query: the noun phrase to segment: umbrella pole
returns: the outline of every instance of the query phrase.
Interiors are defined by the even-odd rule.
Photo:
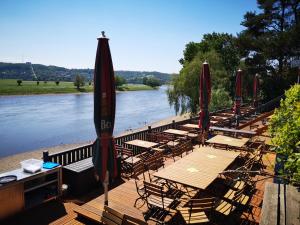
[[[104,203],[107,207],[108,205],[108,192],[109,176],[109,172],[107,169],[105,179],[103,183],[104,189]]]

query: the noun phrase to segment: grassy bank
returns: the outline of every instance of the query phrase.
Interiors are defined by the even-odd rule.
[[[18,87],[17,80],[11,79],[3,79],[5,80],[0,80],[0,95],[19,95],[40,94],[48,94],[69,93],[74,93],[89,92],[93,90],[93,86],[87,84],[83,87],[78,90],[74,85],[73,82],[59,82],[59,86],[53,81],[48,81],[46,84],[44,81],[40,81],[39,85],[38,86],[36,81],[22,81],[22,84]]]
[[[72,93],[78,93],[93,92],[93,86],[86,83],[86,85],[78,90],[74,85],[73,82],[65,82],[61,81],[58,86],[54,81],[49,81],[46,83],[41,80],[38,86],[36,81],[22,81],[22,83],[19,87],[16,79],[0,79],[0,95],[19,95],[42,94],[49,94]],[[148,90],[152,90],[154,89],[146,85],[134,84],[126,84],[117,89],[120,91],[129,91]]]

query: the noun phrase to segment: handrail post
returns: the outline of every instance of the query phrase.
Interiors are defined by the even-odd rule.
[[[172,128],[175,129],[175,120],[172,120]]]
[[[148,126],[148,133],[151,133],[152,131],[152,130],[151,126]]]

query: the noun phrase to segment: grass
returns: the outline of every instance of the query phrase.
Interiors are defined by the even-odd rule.
[[[148,90],[153,90],[155,89],[151,87],[146,85],[140,84],[127,84],[123,85],[117,88],[117,90],[122,91],[133,91]]]
[[[58,86],[54,81],[49,81],[45,83],[41,80],[38,86],[36,81],[22,81],[21,86],[18,86],[16,79],[0,79],[0,95],[20,95],[43,94],[49,94],[72,93],[76,93],[93,92],[93,86],[86,83],[86,85],[82,87],[78,90],[74,85],[73,82],[65,82],[61,81]],[[152,87],[140,84],[127,84],[118,88],[117,90],[122,91],[130,91],[149,90],[153,90]]]
[[[49,81],[45,84],[44,81],[40,81],[39,85],[38,86],[36,81],[22,81],[22,83],[19,87],[16,79],[2,79],[4,80],[0,80],[0,95],[20,95],[41,94],[48,94],[69,93],[73,93],[88,92],[93,91],[93,87],[92,85],[88,85],[88,82],[83,88],[82,86],[79,90],[74,86],[73,82],[63,82],[61,81],[58,86],[54,81]]]

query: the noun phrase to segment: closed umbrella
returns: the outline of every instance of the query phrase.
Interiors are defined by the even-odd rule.
[[[202,138],[202,144],[204,144],[204,133],[208,131],[209,129],[210,123],[208,106],[209,106],[211,95],[211,84],[210,75],[209,64],[205,61],[202,66],[202,71],[200,75],[200,79],[199,96],[200,97],[199,102],[200,107],[199,122],[199,128],[201,132]]]
[[[253,86],[253,107],[255,107],[255,109],[258,105],[258,97],[259,81],[259,76],[257,73],[254,77]]]
[[[93,154],[93,162],[96,173],[101,181],[103,182],[105,195],[105,205],[108,205],[108,189],[109,175],[112,179],[117,176],[117,167],[116,152],[114,144],[113,133],[115,117],[115,87],[114,74],[111,56],[108,42],[108,38],[105,37],[104,32],[102,32],[103,37],[98,38],[98,46],[96,55],[94,75],[94,121],[97,137]]]
[[[237,72],[236,76],[235,93],[234,110],[234,111],[236,118],[236,124],[237,128],[239,126],[239,122],[238,118],[240,114],[240,109],[242,98],[242,70],[239,69]]]

